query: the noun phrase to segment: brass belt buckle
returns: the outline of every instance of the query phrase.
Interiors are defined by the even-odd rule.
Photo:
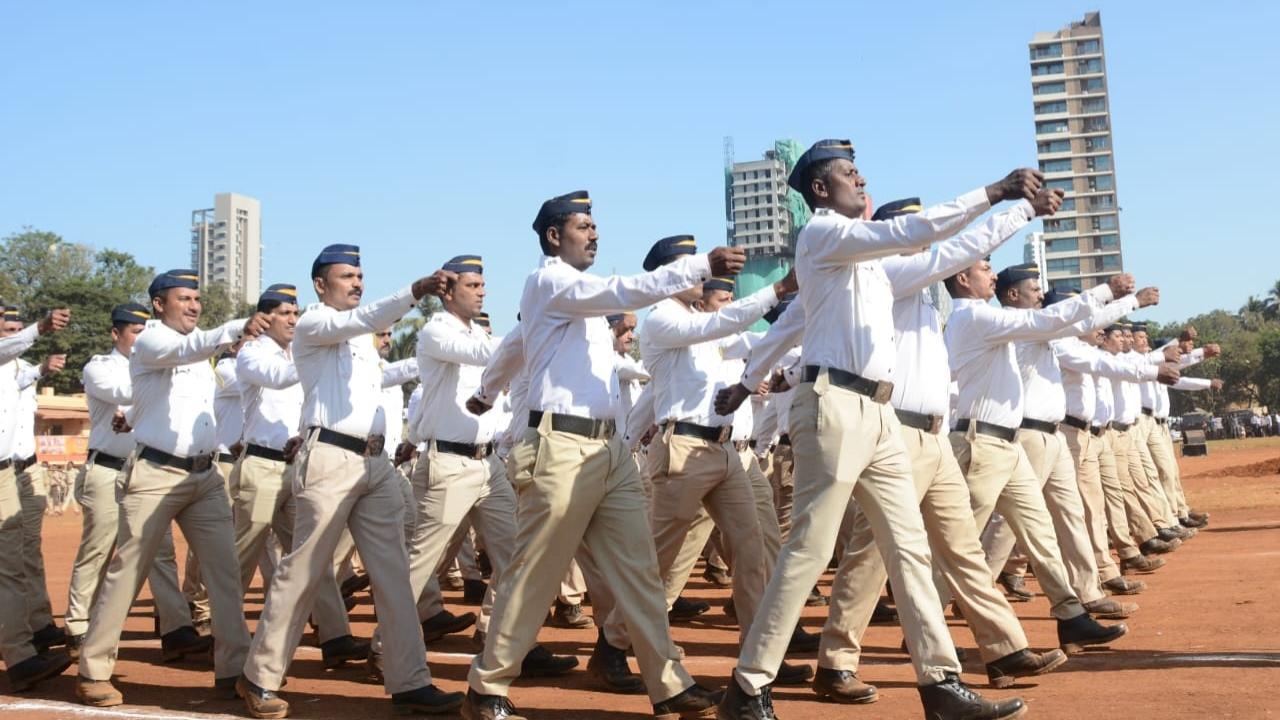
[[[197,456],[192,459],[192,472],[206,472],[212,465],[214,454],[209,454]]]
[[[473,447],[473,459],[482,460],[487,457],[487,446],[484,444],[475,444]]]
[[[930,416],[931,418],[929,432],[932,434],[939,434],[942,427],[942,416]]]
[[[730,440],[732,433],[732,426],[721,426],[717,442],[722,444]]]
[[[385,438],[383,435],[372,435],[367,439],[365,452],[366,456],[375,456],[381,454],[384,448]]]
[[[872,397],[873,401],[881,404],[888,403],[891,398],[893,387],[892,383],[884,381],[876,382],[876,388]]]

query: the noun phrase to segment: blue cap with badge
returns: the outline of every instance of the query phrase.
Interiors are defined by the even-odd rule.
[[[130,302],[118,305],[113,308],[111,315],[111,320],[112,324],[145,324],[151,317],[150,313],[146,307],[137,303]]]
[[[654,244],[643,261],[643,267],[646,272],[650,272],[672,261],[680,256],[697,253],[696,241],[692,235],[676,235],[661,239]]]
[[[535,232],[541,237],[554,218],[575,213],[583,213],[590,214],[592,210],[592,204],[587,191],[581,190],[554,197],[543,203],[532,225]]]
[[[893,201],[880,206],[876,210],[871,219],[874,221],[881,221],[888,220],[903,215],[917,213],[922,210],[922,206],[920,198],[916,197]]]
[[[854,162],[855,155],[852,142],[847,139],[825,139],[817,142],[800,156],[788,178],[788,185],[799,193],[804,191],[805,176],[808,169],[812,164],[823,160],[844,158]]]
[[[996,292],[1002,292],[1015,284],[1024,280],[1040,278],[1039,267],[1037,263],[1031,262],[1011,266],[1000,271],[996,278]]]
[[[326,267],[337,264],[343,264],[360,267],[360,250],[358,246],[347,244],[331,244],[323,249],[313,262],[311,273],[311,278],[319,278]]]
[[[157,297],[166,290],[174,288],[199,289],[199,276],[195,270],[187,269],[174,269],[157,275],[150,284],[148,291],[149,297],[153,298]]]
[[[274,301],[287,304],[297,304],[297,289],[293,284],[278,283],[270,286],[264,290],[259,299],[259,304],[269,301]]]
[[[735,289],[736,283],[733,278],[721,277],[715,277],[703,283],[703,290],[720,290],[732,293]]]
[[[443,265],[442,269],[459,274],[466,273],[470,273],[483,274],[483,262],[481,256],[475,255],[460,255],[451,259]]]

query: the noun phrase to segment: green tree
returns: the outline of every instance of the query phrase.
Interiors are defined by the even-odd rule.
[[[29,315],[49,309],[35,307],[32,301],[45,287],[71,277],[87,277],[92,274],[94,253],[91,247],[66,242],[57,234],[27,227],[0,240],[0,295],[9,303],[20,307]]]
[[[213,282],[201,286],[201,299],[202,309],[198,326],[202,329],[210,329],[215,328],[233,319],[247,317],[255,311],[256,303],[245,303],[232,298],[228,287],[225,283]]]

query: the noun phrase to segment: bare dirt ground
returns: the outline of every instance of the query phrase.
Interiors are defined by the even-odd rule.
[[[991,695],[1025,697],[1035,718],[1280,718],[1274,685],[1280,677],[1280,521],[1280,443],[1276,440],[1211,442],[1208,456],[1181,460],[1192,505],[1212,513],[1211,526],[1172,555],[1166,568],[1146,578],[1148,590],[1135,598],[1142,608],[1129,622],[1130,634],[1111,648],[1079,654],[1057,672]],[[244,715],[240,702],[213,696],[211,664],[160,665],[159,641],[151,635],[151,604],[144,591],[127,626],[117,668],[117,683],[129,704],[105,712],[74,705],[74,666],[61,677],[23,695],[0,694],[0,718],[181,718]],[[646,698],[599,693],[584,670],[596,632],[544,629],[540,640],[555,652],[578,655],[583,666],[565,678],[516,682],[512,700],[532,718],[619,720],[652,717]],[[910,666],[898,651],[902,632],[896,627],[872,627],[866,638],[862,678],[880,687],[881,700],[872,706],[848,707],[818,702],[807,687],[781,688],[775,694],[781,718],[920,718],[921,712]],[[323,671],[318,648],[300,648],[284,696],[293,703],[292,717],[320,720],[391,716],[381,687],[364,683],[362,666]],[[688,653],[687,668],[706,686],[723,687],[733,664],[738,635],[717,604],[728,592],[708,585],[696,574],[685,595],[713,602],[714,610],[693,623],[674,626],[673,635]],[[78,514],[47,518],[44,550],[55,611],[65,608],[67,582],[81,527]],[[437,684],[447,690],[463,690],[471,652],[470,635],[453,635],[429,647],[428,659]],[[1056,638],[1046,599],[1037,596],[1034,602],[1014,605],[1035,648],[1054,647]],[[353,632],[366,639],[373,631],[372,606],[366,594],[353,613]],[[981,688],[985,682],[983,667],[971,651],[964,679]],[[956,644],[973,650],[974,640],[962,622],[950,620]],[[261,593],[255,588],[245,606],[252,625],[261,609]],[[804,625],[818,631],[825,609],[806,609]],[[475,610],[460,603],[460,593],[449,593],[453,612]],[[814,662],[802,656],[791,661]]]

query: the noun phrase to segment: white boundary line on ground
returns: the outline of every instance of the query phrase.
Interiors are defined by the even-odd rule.
[[[222,718],[233,720],[244,720],[240,716],[191,712],[130,710],[94,708],[72,703],[52,701],[22,700],[12,703],[0,703],[0,713],[9,712],[50,712],[52,717],[112,718],[118,720],[132,719],[159,720],[212,720]]]

